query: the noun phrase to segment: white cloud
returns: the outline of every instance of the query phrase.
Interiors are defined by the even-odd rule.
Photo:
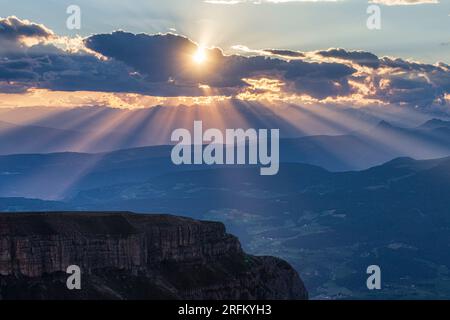
[[[272,3],[277,4],[281,3],[304,2],[341,2],[344,0],[204,0],[205,3],[223,5],[233,5],[245,3],[259,4],[266,3]],[[389,6],[411,5],[430,4],[438,4],[441,2],[438,0],[369,0],[369,3],[386,5]]]
[[[431,4],[439,4],[439,0],[371,0],[370,3],[388,5],[386,6],[391,6],[410,5]]]
[[[206,0],[203,2],[211,4],[228,5],[234,5],[244,3],[260,4],[265,3],[276,3],[274,4],[282,3],[303,2],[338,2],[343,0]]]

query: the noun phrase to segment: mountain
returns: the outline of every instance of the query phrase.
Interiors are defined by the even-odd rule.
[[[295,137],[289,137],[293,131],[281,129],[282,137],[280,143],[281,161],[313,164],[334,171],[362,170],[385,162],[397,157],[409,156],[418,159],[445,157],[450,155],[450,128],[444,120],[433,119],[418,127],[410,128],[397,127],[385,121],[367,130],[355,131],[339,135],[303,135],[299,131]],[[0,123],[0,155],[17,154],[36,154],[69,152],[97,154],[101,158],[117,157],[120,153],[123,161],[127,157],[131,160],[138,157],[141,161],[147,158],[169,158],[171,146],[167,144],[169,140],[162,140],[167,145],[152,146],[152,136],[160,136],[160,132],[150,132],[149,124],[142,124],[140,119],[140,125],[127,123],[126,117],[124,127],[132,126],[134,128],[125,132],[92,125],[88,127],[76,126],[77,130],[69,129],[58,129],[47,127],[31,125],[21,126],[4,123]],[[167,127],[164,131],[168,137],[171,131]],[[190,129],[192,123],[183,125]],[[114,111],[108,111],[109,117],[114,117],[110,113]],[[110,150],[125,150],[116,152]],[[88,122],[94,121],[90,118]]]
[[[333,171],[346,171],[366,169],[373,166],[378,165],[401,155],[382,144],[365,137],[356,134],[354,135],[322,136],[311,136],[298,138],[286,139],[281,140],[280,145],[280,159],[282,162],[303,163],[315,165]]]
[[[192,128],[194,120],[202,120],[205,128],[216,128],[223,131],[227,128],[279,128],[283,137],[296,137],[322,134],[331,135],[346,134],[349,129],[332,125],[328,125],[309,109],[279,102],[275,108],[256,102],[245,102],[240,99],[212,104],[196,105],[158,106],[132,109],[122,108],[98,107],[61,108],[41,107],[1,108],[0,113],[0,120],[24,126],[37,126],[84,132],[97,132],[95,139],[102,140],[104,145],[115,144],[111,150],[142,146],[170,144],[171,132],[178,128]],[[94,152],[97,150],[85,147],[81,152]],[[116,134],[123,138],[116,140],[108,138]],[[355,112],[362,113],[362,111],[351,108]],[[72,149],[65,149],[61,151],[77,151]],[[318,107],[312,110],[317,111]]]
[[[0,120],[9,123],[4,130],[0,130],[0,155],[61,152],[100,153],[117,150],[159,145],[171,145],[171,131],[180,128],[192,129],[194,120],[202,120],[204,128],[216,128],[222,131],[230,128],[279,129],[282,139],[287,145],[284,157],[289,161],[304,162],[321,166],[334,171],[359,170],[368,168],[400,156],[410,156],[416,158],[436,158],[450,155],[448,144],[450,133],[442,130],[436,119],[434,127],[426,130],[420,127],[401,128],[383,121],[373,129],[375,117],[356,110],[340,110],[331,118],[319,116],[310,110],[280,103],[277,108],[269,108],[259,105],[234,102],[230,105],[212,106],[208,107],[202,106],[155,107],[133,110],[95,107],[66,109],[62,108],[21,108],[0,110]],[[405,141],[411,149],[404,147]],[[293,142],[295,148],[288,149]]]
[[[21,128],[16,134],[20,137],[28,131],[36,133],[35,127],[44,128],[42,134],[34,135],[28,135],[28,139],[23,146],[17,144],[15,151],[13,146],[3,147],[0,143],[0,154],[64,152],[68,151],[93,153],[146,146],[163,145],[171,144],[171,134],[175,129],[182,128],[192,129],[194,120],[202,120],[204,128],[216,128],[223,131],[228,128],[279,128],[283,137],[293,137],[306,136],[306,129],[313,135],[316,131],[314,126],[305,121],[301,128],[296,127],[291,121],[299,117],[303,120],[308,120],[311,116],[293,107],[281,106],[276,109],[271,109],[255,103],[236,102],[219,106],[186,106],[168,107],[158,106],[134,110],[100,107],[76,108],[20,108],[5,110],[0,110],[0,120],[15,124]],[[340,131],[329,129],[326,133],[335,133]],[[46,133],[52,130],[61,134]],[[294,114],[289,118],[285,118],[288,114]],[[12,136],[6,135],[4,140]],[[2,135],[0,131],[0,140]]]
[[[427,122],[418,127],[398,127],[386,121],[381,121],[375,126],[369,129],[350,133],[358,138],[376,153],[379,153],[377,160],[382,158],[387,161],[397,157],[411,157],[417,159],[429,159],[450,156],[450,127],[445,127],[446,121],[436,119]],[[366,169],[374,165],[381,164],[380,162],[376,164],[372,161],[366,161],[362,163],[363,167],[358,169]],[[347,151],[358,156],[358,148],[355,153],[350,147]],[[369,153],[369,157],[373,156]]]
[[[0,197],[22,197],[52,200],[60,200],[73,195],[83,190],[116,184],[143,182],[153,177],[168,173],[184,171],[212,169],[210,166],[173,166],[170,156],[172,145],[135,148],[94,154],[69,152],[45,154],[25,154],[0,156]],[[361,170],[378,165],[399,156],[411,156],[419,159],[446,156],[450,153],[444,150],[450,143],[446,144],[447,135],[440,133],[429,139],[434,140],[433,144],[416,138],[412,138],[410,133],[401,129],[390,129],[392,135],[396,135],[398,140],[390,139],[386,130],[375,129],[376,132],[363,135],[319,136],[312,136],[280,140],[280,161],[284,162],[312,164],[333,171],[342,171]],[[387,145],[392,141],[398,141],[393,145]]]
[[[424,123],[417,128],[422,129],[433,129],[446,128],[450,128],[450,121],[449,121],[438,119],[434,118],[436,119],[432,119]]]
[[[142,181],[112,184],[94,188],[86,188],[60,202],[23,199],[0,199],[0,207],[13,211],[33,210],[46,212],[50,206],[56,210],[99,211],[113,210],[117,211],[130,210],[137,212],[164,212],[205,220],[222,221],[232,233],[238,236],[247,252],[257,255],[282,257],[300,271],[312,297],[317,299],[366,298],[382,299],[391,298],[445,298],[450,296],[450,288],[445,284],[450,282],[450,259],[447,254],[450,242],[450,218],[448,211],[450,204],[450,158],[417,161],[406,156],[366,170],[342,172],[331,172],[317,166],[294,163],[283,163],[277,176],[260,176],[257,167],[225,167],[162,173]],[[373,264],[379,265],[383,271],[383,290],[374,293],[366,289],[366,268]]]
[[[96,187],[118,183],[142,181],[166,172],[174,172],[185,168],[175,166],[167,156],[170,152],[170,147],[151,147],[151,148],[127,150],[105,154],[65,153],[19,155],[0,156],[0,196],[9,197],[23,197],[55,200],[60,199],[78,190],[88,187]]]
[[[77,141],[82,141],[88,137],[87,134],[75,131],[58,129],[32,125],[24,126],[0,121],[0,154],[27,153],[42,153],[68,150],[69,145],[70,146],[74,147]]]
[[[24,154],[0,156],[0,210],[5,211],[110,211],[161,212],[223,222],[231,232],[240,238],[247,252],[257,255],[280,256],[299,270],[313,298],[337,299],[344,298],[443,298],[450,296],[450,261],[447,255],[450,241],[449,221],[450,171],[450,130],[443,120],[432,120],[419,127],[399,127],[388,122],[382,122],[365,131],[356,131],[344,135],[285,138],[280,141],[281,172],[275,176],[260,176],[259,169],[254,166],[174,166],[170,159],[171,146],[154,146],[95,153],[76,153]],[[367,265],[378,264],[383,269],[384,288],[383,292],[368,292],[365,286]]]
[[[256,299],[263,300],[296,299],[307,299],[308,294],[296,271],[288,263],[276,258],[251,256],[244,253],[237,238],[226,233],[223,224],[164,215],[140,215],[128,213],[75,213],[40,213],[0,214],[0,299],[40,299],[121,299],[181,299],[197,300],[212,299],[227,300]],[[66,286],[66,268],[76,264],[81,270],[81,290],[69,291]]]
[[[256,168],[230,169],[226,168],[165,174],[142,183],[123,184],[83,191],[66,203],[73,208],[80,210],[103,210],[107,208],[122,210],[169,212],[201,219],[221,221],[242,240],[245,249],[253,254],[281,256],[302,272],[302,276],[313,298],[394,298],[410,298],[449,297],[450,288],[441,286],[450,280],[450,258],[447,254],[450,241],[450,217],[447,212],[450,205],[450,158],[419,161],[408,158],[399,158],[382,165],[361,171],[333,173],[315,166],[300,164],[281,164],[279,175],[268,177],[260,176]],[[380,265],[383,271],[384,290],[377,292],[368,292],[365,286],[366,268],[373,264]]]
[[[92,131],[83,131],[72,129],[63,129],[34,125],[21,125],[0,121],[0,155],[17,154],[46,153],[72,151],[77,152],[88,150],[94,150],[97,152],[114,150],[119,146],[123,146],[117,142],[122,140],[122,136],[113,132],[106,134],[102,134],[100,130]]]

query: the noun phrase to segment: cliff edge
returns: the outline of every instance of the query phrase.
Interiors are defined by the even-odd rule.
[[[127,213],[75,213],[0,213],[0,299],[232,299],[307,299],[307,292],[296,271],[285,261],[271,257],[256,257],[245,254],[237,238],[227,233],[222,223],[199,221],[186,218],[164,215],[150,215]],[[68,290],[66,284],[67,277],[66,268],[75,264],[81,268],[81,290]]]

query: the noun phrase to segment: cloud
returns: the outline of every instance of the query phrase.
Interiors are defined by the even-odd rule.
[[[159,35],[133,34],[120,31],[110,34],[96,35],[86,39],[85,43],[88,48],[105,56],[122,62],[133,68],[149,82],[171,82],[180,86],[196,86],[200,83],[230,93],[235,93],[240,89],[248,86],[248,82],[243,81],[244,78],[266,77],[268,76],[284,78],[314,97],[323,97],[340,93],[332,83],[340,82],[343,88],[347,87],[346,77],[357,71],[347,65],[332,63],[313,63],[296,60],[290,61],[262,56],[245,57],[237,55],[227,56],[219,49],[215,48],[206,50],[208,59],[207,65],[200,69],[192,63],[192,58],[198,50],[198,46],[187,38],[171,34]],[[298,58],[301,53],[297,53]]]
[[[36,88],[54,90],[75,91],[131,92],[151,94],[170,93],[164,85],[143,80],[139,74],[133,73],[133,68],[115,59],[101,59],[99,55],[85,47],[78,50],[65,50],[56,46],[62,44],[71,45],[67,39],[57,36],[49,29],[44,26],[14,17],[0,19],[0,92],[23,92],[31,88]],[[179,89],[173,93],[182,94],[183,90]]]
[[[374,100],[389,104],[395,103],[399,104],[419,106],[429,106],[435,104],[443,104],[445,94],[449,92],[450,88],[450,71],[449,66],[443,63],[432,65],[398,58],[384,57],[379,57],[372,53],[363,51],[350,51],[340,48],[328,49],[328,50],[305,53],[305,56],[313,60],[325,61],[345,64],[351,66],[358,71],[349,77],[349,82],[352,88],[356,91],[356,95],[369,100]]]
[[[234,5],[243,3],[260,4],[265,3],[280,4],[284,3],[303,2],[339,2],[344,0],[205,0],[204,2],[209,4],[224,5]]]
[[[324,51],[318,51],[317,54],[323,57],[334,58],[351,61],[358,64],[362,66],[366,66],[374,68],[378,68],[380,64],[379,58],[375,55],[369,52],[359,51],[347,51],[343,49],[331,49]]]
[[[379,4],[390,6],[413,5],[430,4],[440,4],[439,0],[371,0],[370,3]]]
[[[27,20],[22,20],[14,16],[4,18],[0,18],[0,54],[7,55],[5,54],[16,52],[22,47],[34,45],[40,43],[53,37],[54,35],[52,31],[43,25],[33,23]]]
[[[297,51],[286,50],[278,49],[266,49],[262,51],[270,54],[279,56],[287,58],[301,58],[305,57],[304,53]]]
[[[0,39],[4,39],[16,41],[22,38],[36,38],[40,39],[45,38],[49,38],[54,35],[52,31],[44,26],[44,25],[33,23],[27,20],[22,20],[14,16],[12,16],[2,19],[0,17]]]
[[[335,102],[358,105],[371,103],[428,106],[435,104],[447,104],[450,91],[450,67],[442,63],[433,65],[391,57],[379,57],[372,53],[363,51],[350,51],[340,48],[309,52],[276,49],[254,50],[241,46],[248,56],[226,54],[219,48],[204,48],[206,60],[203,64],[195,63],[193,57],[199,49],[198,45],[187,37],[171,34],[137,34],[121,31],[105,34],[97,34],[80,41],[59,37],[46,27],[13,17],[0,20],[0,25],[6,26],[0,34],[0,41],[6,41],[11,44],[7,50],[0,51],[0,93],[11,93],[18,94],[33,90],[43,90],[59,92],[92,92],[118,94],[137,94],[142,96],[191,98],[204,97],[237,98],[283,100],[320,103]],[[69,46],[65,50],[60,44],[76,42],[76,50]],[[23,38],[34,39],[35,43],[23,42]]]

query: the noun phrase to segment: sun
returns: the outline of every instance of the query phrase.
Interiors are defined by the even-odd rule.
[[[204,48],[203,47],[199,47],[196,53],[194,54],[193,59],[195,63],[199,64],[203,64],[206,60],[206,53]]]

